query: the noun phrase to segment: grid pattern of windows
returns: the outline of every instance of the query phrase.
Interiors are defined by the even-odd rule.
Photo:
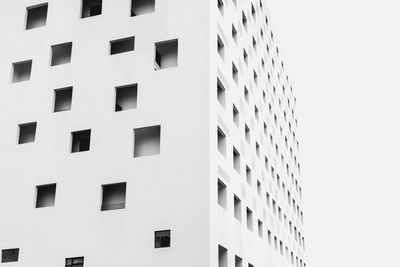
[[[295,114],[296,100],[288,76],[285,71],[268,17],[263,0],[216,0],[218,30],[216,37],[215,57],[217,58],[217,73],[215,77],[218,87],[215,105],[226,107],[232,106],[233,110],[217,109],[218,117],[217,130],[222,123],[230,129],[224,133],[223,143],[227,150],[233,149],[233,157],[218,157],[218,169],[223,169],[229,178],[219,177],[218,187],[220,192],[220,182],[225,183],[224,194],[231,200],[234,195],[232,204],[227,206],[228,211],[231,207],[237,222],[244,222],[249,230],[253,230],[254,238],[265,239],[280,256],[289,259],[289,251],[297,257],[301,267],[305,266],[304,257],[303,214],[301,207],[300,165],[297,156],[299,147],[296,135],[297,121]],[[219,133],[217,150],[221,151],[221,137]],[[241,220],[241,214],[246,214],[246,220]],[[236,256],[235,265],[239,264]],[[269,220],[274,222],[265,224]],[[257,226],[252,224],[257,221]],[[232,33],[228,37],[227,32]],[[226,217],[230,213],[224,213]],[[288,252],[284,254],[286,247]],[[241,168],[246,171],[240,172]]]

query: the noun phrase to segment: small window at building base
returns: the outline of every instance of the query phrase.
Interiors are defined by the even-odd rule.
[[[13,83],[26,81],[30,80],[31,75],[32,61],[33,60],[29,60],[21,62],[13,63],[13,76],[12,81]]]
[[[126,196],[126,182],[122,182],[124,183],[120,183],[112,184],[102,185],[102,203],[101,210],[104,211],[120,209],[124,209],[125,208]]]
[[[72,258],[66,258],[65,267],[83,267],[84,265],[84,257],[76,257]]]
[[[83,0],[82,3],[82,13],[81,17],[84,18],[90,17],[94,16],[99,15],[102,13],[102,0]]]
[[[37,186],[36,209],[37,208],[50,207],[55,205],[56,185],[57,184],[49,184],[47,185],[43,185]]]
[[[0,262],[4,263],[13,262],[17,262],[19,257],[19,248],[16,248],[12,249],[6,249],[2,250],[2,261]]]
[[[133,85],[128,85],[124,86],[116,87],[115,111],[117,112],[125,110],[134,109],[137,107],[137,84],[131,84]]]
[[[84,130],[80,131],[72,132],[72,142],[71,153],[87,151],[89,151],[90,147],[91,130],[90,129],[88,130]]]
[[[144,14],[151,13],[155,11],[155,0],[131,0],[131,17],[136,16]]]
[[[37,123],[35,122],[33,122],[31,123],[20,124],[19,127],[19,137],[18,144],[23,144],[28,143],[35,142],[36,131]]]
[[[46,4],[43,4],[27,8],[27,13],[26,30],[41,27],[46,25],[48,6],[47,2]]]
[[[165,230],[161,231],[155,231],[155,248],[159,248],[170,247],[171,237],[171,231],[169,230]]]
[[[157,125],[159,126],[154,126],[139,128],[134,129],[134,157],[139,157],[160,154],[160,136],[161,126]]]
[[[179,40],[176,39],[172,40],[161,42],[155,44],[155,70],[163,69],[167,68],[176,67],[178,64],[178,41]]]

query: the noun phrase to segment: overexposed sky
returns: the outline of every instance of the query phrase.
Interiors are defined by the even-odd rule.
[[[267,2],[278,45],[298,100],[297,111],[300,143],[306,231],[307,266],[316,267],[377,267],[390,267],[399,266],[400,242],[400,56],[400,0],[338,0],[334,1],[318,0],[268,0]]]

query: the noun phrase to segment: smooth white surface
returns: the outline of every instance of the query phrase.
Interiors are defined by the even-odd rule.
[[[377,266],[398,266],[398,247],[400,218],[398,208],[400,201],[399,187],[398,152],[400,147],[399,106],[399,87],[400,39],[397,35],[400,23],[398,12],[400,6],[398,1],[389,0],[377,1],[346,0],[330,1],[307,0],[303,1],[270,0],[268,5],[275,28],[278,29],[277,38],[298,98],[300,144],[305,211],[307,266],[319,267],[356,266],[370,267]]]

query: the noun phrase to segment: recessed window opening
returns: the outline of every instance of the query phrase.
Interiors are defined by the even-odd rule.
[[[20,124],[19,127],[19,135],[18,144],[23,144],[28,143],[35,142],[35,140],[37,124],[36,122],[33,122],[31,123]]]
[[[160,154],[160,143],[161,125],[153,126],[138,128],[134,129],[134,157],[140,157],[153,155]]]
[[[164,230],[160,231],[155,231],[155,248],[161,248],[170,247],[171,239],[171,231],[169,230]]]
[[[72,97],[73,89],[72,87],[68,87],[64,88],[56,89],[54,91],[54,112],[58,112],[70,110],[71,108]]]
[[[246,210],[247,226],[247,227],[251,232],[253,229],[253,215],[252,211],[248,208]]]
[[[2,250],[2,263],[14,262],[18,262],[19,256],[19,248],[15,248],[11,249],[6,249]]]
[[[102,0],[83,0],[82,3],[82,9],[81,18],[85,18],[100,15],[102,12]]]
[[[120,86],[115,88],[116,92],[115,108],[115,112],[117,112],[131,109],[135,109],[137,106],[137,84],[132,84],[130,85]]]
[[[240,256],[235,255],[235,267],[243,267],[243,262],[242,258],[238,257]]]
[[[246,167],[246,183],[247,181],[248,185],[251,185],[252,181],[251,183],[252,177],[251,170],[247,165]]]
[[[131,3],[131,16],[137,16],[150,13],[155,12],[155,0],[132,0]]]
[[[243,27],[247,30],[247,19],[243,11],[242,14],[242,23]]]
[[[257,181],[257,192],[260,197],[261,195],[261,185],[260,181]]]
[[[233,110],[232,112],[233,116],[233,120],[237,127],[238,126],[239,128],[239,122],[240,124],[239,117],[239,112],[235,105],[233,105]]]
[[[65,267],[83,267],[84,265],[84,257],[76,257],[72,258],[66,258]]]
[[[26,60],[28,61],[24,61],[11,64],[13,65],[13,74],[12,81],[13,83],[26,81],[30,80],[31,74],[32,64],[32,60]]]
[[[248,55],[245,49],[243,49],[243,59],[246,65],[248,64]]]
[[[50,207],[55,205],[56,188],[56,184],[47,184],[49,185],[44,185],[36,186],[36,208]]]
[[[68,42],[68,43],[59,44],[51,46],[52,53],[51,62],[51,66],[53,66],[70,63],[71,61],[72,46],[72,42]]]
[[[235,194],[234,196],[234,215],[235,219],[238,219],[236,220],[241,221],[241,201]]]
[[[263,224],[259,219],[258,222],[258,234],[261,239],[263,236]]]
[[[222,83],[218,78],[217,80],[217,98],[220,104],[225,108],[226,94],[226,90]]]
[[[250,134],[250,130],[248,126],[247,125],[246,123],[245,126],[245,138],[248,143],[250,143],[250,138],[251,140]]]
[[[218,150],[221,154],[225,156],[226,154],[226,136],[224,132],[222,131],[220,127],[218,127],[217,130],[217,134],[218,138],[217,140],[218,146]]]
[[[71,153],[81,152],[85,151],[89,151],[90,149],[91,130],[89,129],[87,130],[85,130],[72,132],[72,140]]]
[[[48,5],[46,2],[45,4],[37,5],[32,7],[28,7],[27,9],[27,13],[26,30],[32,29],[44,26],[46,25],[47,15],[48,9]]]
[[[219,178],[218,180],[218,204],[225,209],[227,208],[227,187]]]
[[[178,41],[179,40],[176,39],[167,41],[160,42],[155,44],[155,70],[157,70],[174,67],[178,66]]]
[[[217,2],[218,8],[222,15],[224,12],[224,4],[223,0],[217,0]]]
[[[224,58],[224,48],[225,46],[222,40],[218,34],[217,39],[217,50],[219,55],[223,58]]]
[[[240,154],[234,147],[233,149],[233,166],[235,170],[239,173],[240,173],[240,168],[241,170],[240,165],[241,165],[240,160]]]
[[[244,97],[247,103],[249,103],[249,92],[247,88],[246,87],[245,85],[244,87]]]
[[[232,38],[233,38],[236,43],[237,41],[237,31],[233,24],[232,25]]]
[[[235,82],[238,83],[238,70],[234,63],[232,61],[232,77]]]
[[[101,210],[104,211],[120,209],[124,209],[125,208],[126,190],[126,182],[122,182],[124,183],[118,183],[112,184],[102,185],[102,201]]]
[[[218,267],[228,267],[228,253],[226,248],[220,245],[218,247]]]
[[[129,37],[121,39],[110,41],[110,54],[113,55],[127,52],[134,51],[135,45],[135,37],[133,36],[131,37]]]

